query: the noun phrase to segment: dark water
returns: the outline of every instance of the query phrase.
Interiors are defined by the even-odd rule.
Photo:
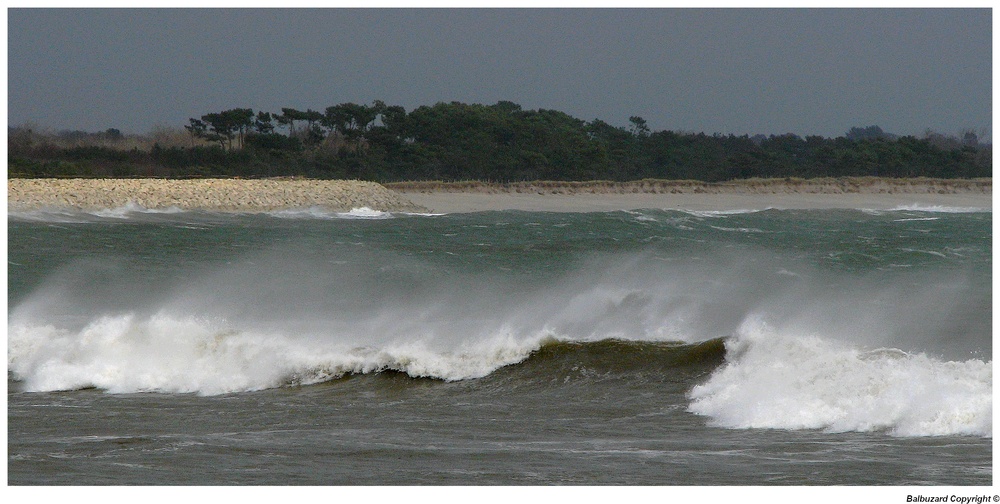
[[[11,485],[238,484],[297,485],[991,485],[992,477],[991,212],[964,209],[914,208],[880,212],[845,210],[720,213],[655,211],[568,214],[505,212],[429,216],[308,212],[261,215],[132,212],[14,214],[8,220],[8,480]]]

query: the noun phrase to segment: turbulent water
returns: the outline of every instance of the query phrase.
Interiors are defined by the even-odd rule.
[[[8,479],[10,484],[273,484],[990,485],[992,480],[991,212],[975,209],[908,207],[885,211],[855,210],[692,212],[654,210],[586,213],[489,212],[440,215],[387,214],[363,209],[338,215],[314,209],[263,214],[149,211],[133,206],[91,213],[50,211],[8,215]]]

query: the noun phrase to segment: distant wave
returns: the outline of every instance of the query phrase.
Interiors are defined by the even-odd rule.
[[[162,209],[153,209],[145,207],[132,201],[129,201],[121,207],[83,212],[100,217],[113,218],[128,218],[129,214],[138,213],[161,214],[172,214],[185,212],[180,208],[175,206]]]
[[[750,214],[762,212],[775,209],[772,207],[765,207],[767,208],[755,209],[741,209],[719,210],[715,210],[711,211],[707,210],[700,210],[678,209],[681,212],[698,217],[710,218],[715,217],[723,217],[733,215]]]
[[[309,208],[297,209],[287,209],[264,212],[263,213],[274,217],[296,219],[386,219],[393,218],[393,214],[389,212],[378,211],[367,207],[354,208],[348,212],[341,212],[331,211],[322,207],[314,206]]]
[[[296,219],[367,219],[371,220],[390,219],[399,215],[421,217],[432,217],[446,215],[442,213],[398,212],[388,212],[376,210],[366,207],[355,208],[347,212],[341,212],[331,211],[322,207],[311,207],[303,209],[289,209],[264,212],[266,214],[274,217]]]
[[[990,207],[983,208],[979,207],[956,207],[937,205],[931,205],[913,204],[911,205],[904,205],[892,208],[892,211],[916,211],[927,212],[950,213],[969,213],[992,212]]]
[[[903,212],[907,211],[937,213],[991,213],[993,208],[987,207],[957,207],[938,205],[909,204],[897,206],[886,210],[868,209],[862,209],[864,212],[875,215],[881,215],[886,212]]]
[[[171,207],[160,209],[150,209],[129,200],[124,206],[92,210],[88,210],[60,207],[43,208],[39,209],[8,212],[8,217],[23,220],[47,222],[70,222],[77,223],[91,221],[98,219],[114,219],[119,220],[128,219],[136,215],[147,214],[151,215],[166,214],[181,214],[186,211],[178,207]]]
[[[83,223],[98,220],[124,220],[163,215],[168,216],[212,215],[217,216],[264,215],[278,218],[295,219],[389,219],[395,217],[394,213],[375,210],[367,207],[355,208],[347,212],[332,211],[318,206],[303,208],[253,212],[218,211],[206,210],[185,210],[178,207],[172,207],[161,209],[150,209],[130,201],[121,207],[92,210],[87,210],[68,208],[49,208],[21,211],[9,211],[7,217],[22,220],[44,222]],[[405,215],[424,216],[432,216],[437,214],[401,213]]]
[[[377,219],[392,218],[394,214],[387,212],[379,211],[366,207],[362,207],[358,208],[355,208],[348,212],[337,213],[338,218],[363,219]]]

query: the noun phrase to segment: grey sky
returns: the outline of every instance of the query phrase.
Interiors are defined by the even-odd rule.
[[[147,133],[155,124],[181,128],[189,118],[238,106],[277,112],[282,107],[322,109],[343,102],[368,103],[376,99],[408,109],[443,101],[491,104],[506,99],[530,109],[557,109],[584,120],[599,118],[615,126],[627,126],[629,115],[643,116],[654,130],[840,136],[851,127],[875,124],[892,133],[921,135],[927,127],[953,135],[963,128],[992,129],[992,42],[990,10],[759,10],[469,10],[311,10],[117,10],[13,9],[8,11],[8,125],[33,122],[43,128],[99,131],[114,127],[126,132]]]

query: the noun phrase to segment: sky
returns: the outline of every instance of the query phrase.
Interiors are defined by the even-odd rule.
[[[378,100],[407,109],[451,101],[490,104],[506,99],[529,109],[555,109],[587,121],[599,119],[615,126],[628,126],[630,115],[644,118],[651,129],[743,135],[788,133],[837,137],[854,126],[876,125],[893,134],[922,136],[927,129],[956,136],[964,128],[992,134],[992,12],[986,9],[429,9],[14,9],[7,10],[8,50],[8,126],[30,125],[47,130],[121,131],[142,134],[159,127],[181,128],[193,117],[238,107],[277,112],[283,107],[320,110],[343,102],[368,103]]]

